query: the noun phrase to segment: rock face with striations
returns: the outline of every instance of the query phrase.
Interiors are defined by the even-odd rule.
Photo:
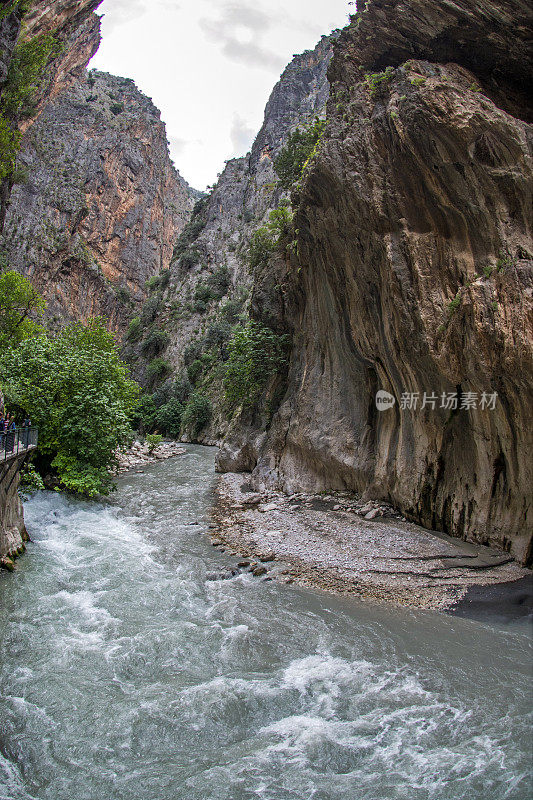
[[[170,283],[164,291],[152,294],[143,313],[145,334],[149,335],[150,326],[163,329],[170,334],[170,343],[164,355],[176,371],[182,368],[187,346],[201,342],[213,322],[226,320],[221,312],[229,299],[240,311],[248,305],[253,282],[246,258],[250,236],[268,217],[269,211],[279,206],[285,195],[278,187],[273,162],[293,129],[324,115],[329,91],[327,71],[333,52],[333,43],[338,33],[323,37],[315,49],[297,55],[284,71],[266,106],[263,124],[248,156],[228,161],[212,193],[202,201],[201,206],[177,248],[170,269]],[[211,426],[204,432],[203,441],[219,440],[228,425],[216,402],[215,414]],[[198,289],[216,284],[216,289],[206,305],[197,302]],[[134,369],[137,378],[146,384],[145,361],[142,356],[137,359]],[[130,348],[129,356],[135,358],[134,348]]]
[[[293,489],[346,488],[389,501],[424,526],[506,549],[527,565],[533,560],[531,400],[533,395],[531,153],[531,109],[525,99],[527,8],[522,2],[386,2],[371,0],[339,39],[330,70],[331,94],[328,106],[328,126],[318,154],[308,169],[295,202],[300,267],[282,313],[293,334],[287,392],[268,432],[235,430],[221,449],[219,469],[253,466],[255,483]],[[395,405],[381,412],[376,408],[375,395],[380,388],[395,396]],[[486,404],[496,394],[494,409]]]
[[[27,176],[25,182],[14,187],[4,228],[2,245],[11,266],[26,274],[47,300],[49,315],[61,318],[82,319],[101,314],[108,317],[111,327],[122,331],[131,313],[131,304],[144,300],[146,280],[168,266],[176,239],[189,217],[193,202],[190,188],[176,171],[170,160],[164,124],[157,109],[135,86],[133,81],[91,71],[47,103],[37,120],[25,134],[18,163]]]

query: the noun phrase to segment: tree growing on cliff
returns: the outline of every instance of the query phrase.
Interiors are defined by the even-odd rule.
[[[128,378],[127,369],[120,359],[115,341],[99,318],[85,325],[76,322],[52,337],[45,335],[26,340],[6,351],[0,365],[0,377],[8,402],[21,408],[39,428],[39,451],[57,475],[62,486],[69,491],[89,497],[108,493],[112,487],[112,479],[108,470],[113,465],[115,450],[131,441],[130,420],[137,402],[138,386]]]
[[[299,180],[306,165],[315,152],[322,136],[326,124],[325,120],[316,119],[313,123],[303,128],[296,129],[289,137],[285,146],[280,152],[274,162],[274,168],[279,178],[279,186],[287,191]]]
[[[43,329],[34,318],[41,316],[45,308],[45,302],[27,279],[16,271],[8,271],[0,274],[0,346],[3,352],[8,347],[19,344],[23,340],[38,335]]]
[[[287,362],[288,336],[277,334],[269,328],[252,319],[244,324],[236,326],[233,337],[229,344],[229,357],[225,369],[224,384],[226,401],[232,410],[241,405],[250,409],[256,404],[271,378],[281,370]]]

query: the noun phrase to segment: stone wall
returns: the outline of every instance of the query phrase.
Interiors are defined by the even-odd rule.
[[[11,457],[6,461],[0,463],[0,567],[9,569],[13,568],[13,559],[24,551],[27,538],[26,528],[24,524],[23,509],[18,493],[20,477],[20,469],[28,453],[22,453]]]

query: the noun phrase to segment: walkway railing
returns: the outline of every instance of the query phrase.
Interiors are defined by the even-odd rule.
[[[10,457],[36,447],[38,442],[38,428],[34,427],[20,427],[15,430],[4,433],[0,433],[0,462],[4,461]]]

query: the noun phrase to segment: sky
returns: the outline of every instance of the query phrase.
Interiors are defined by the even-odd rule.
[[[138,87],[155,102],[166,124],[172,158],[183,177],[195,188],[203,190],[215,181],[227,159],[246,154],[262,123],[266,102],[282,71],[295,54],[314,47],[322,35],[347,24],[349,12],[354,10],[346,0],[105,0],[97,11],[102,15],[102,44],[89,66],[124,77],[133,78]]]

